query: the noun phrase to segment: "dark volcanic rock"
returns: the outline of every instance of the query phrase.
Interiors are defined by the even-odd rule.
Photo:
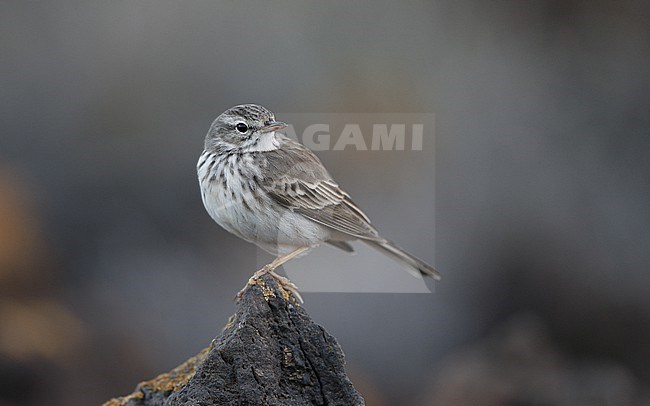
[[[287,291],[277,285],[276,280],[264,275],[245,291],[242,299],[238,302],[236,312],[220,336],[213,340],[210,346],[175,369],[152,380],[141,383],[133,394],[107,402],[104,406],[206,405],[363,405],[363,399],[353,387],[344,370],[344,359],[341,349],[335,339],[320,326],[314,323],[305,311]]]

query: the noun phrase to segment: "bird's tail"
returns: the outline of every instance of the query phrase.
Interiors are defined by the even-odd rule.
[[[386,240],[364,240],[366,243],[382,252],[387,254],[397,260],[405,263],[412,268],[416,270],[423,276],[431,277],[436,280],[440,280],[441,276],[433,267],[397,246],[393,242]]]

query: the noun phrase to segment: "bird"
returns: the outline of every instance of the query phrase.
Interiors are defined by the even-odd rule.
[[[351,241],[359,240],[400,262],[415,274],[439,280],[441,276],[433,267],[381,236],[368,217],[332,177],[318,157],[305,146],[281,133],[289,125],[275,119],[274,113],[259,104],[241,104],[228,109],[213,120],[205,138],[204,147],[197,163],[197,172],[203,205],[210,217],[225,230],[259,247],[273,255],[275,259],[256,272],[236,297],[241,298],[244,290],[262,275],[268,274],[303,302],[296,285],[274,272],[277,268],[291,259],[304,255],[313,248],[325,243],[347,252],[354,252]]]

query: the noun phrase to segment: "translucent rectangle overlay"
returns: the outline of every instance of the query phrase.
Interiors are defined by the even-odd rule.
[[[434,266],[435,172],[435,115],[431,113],[360,114],[356,113],[276,113],[276,120],[287,123],[288,127],[281,132],[304,145],[316,153],[339,185],[371,219],[383,238],[393,239],[399,229],[405,237],[418,242],[418,257]],[[306,255],[292,260],[283,265],[285,273],[299,288],[301,292],[371,292],[394,293],[430,293],[433,286],[433,279],[419,277],[405,264],[357,240],[352,240],[353,254],[325,244],[314,248]],[[272,261],[273,256],[258,248],[257,262],[260,267]],[[413,211],[404,212],[412,207],[422,215],[413,216]],[[409,250],[407,243],[397,240],[397,244]],[[383,226],[387,223],[393,224],[395,231]],[[371,201],[367,210],[361,203]]]

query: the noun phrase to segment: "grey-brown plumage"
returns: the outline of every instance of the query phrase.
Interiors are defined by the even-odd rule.
[[[284,123],[275,121],[274,114],[260,105],[248,104],[233,107],[222,114],[214,121],[205,139],[205,148],[199,159],[197,168],[203,201],[207,211],[216,222],[232,233],[278,256],[277,260],[260,271],[272,273],[274,268],[324,242],[349,252],[353,250],[348,241],[360,240],[404,263],[421,274],[439,279],[440,275],[429,265],[401,249],[392,242],[381,237],[368,218],[332,178],[318,158],[310,150],[276,131],[285,127]]]

